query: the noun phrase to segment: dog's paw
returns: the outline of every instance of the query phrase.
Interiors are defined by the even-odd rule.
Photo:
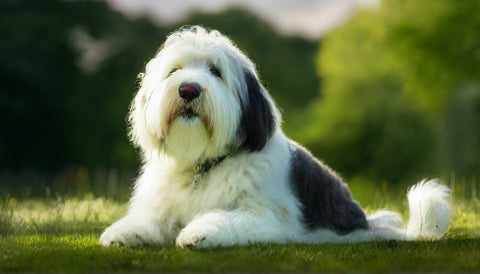
[[[180,232],[180,233],[176,240],[176,245],[180,247],[181,248],[204,248],[212,246],[208,244],[207,237],[204,233],[186,230],[185,229]]]
[[[113,224],[104,231],[100,238],[99,243],[104,246],[126,246],[133,247],[137,246],[146,245],[158,244],[163,242],[163,238],[157,225],[149,223],[135,222],[135,221],[124,218]]]
[[[238,244],[238,238],[236,234],[232,229],[230,222],[221,212],[210,212],[194,220],[181,230],[176,239],[176,245],[182,248],[208,248],[220,246],[229,246]]]

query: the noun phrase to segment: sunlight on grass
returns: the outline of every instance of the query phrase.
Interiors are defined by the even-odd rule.
[[[454,205],[452,211],[452,224],[449,229],[449,234],[458,236],[462,235],[470,237],[480,237],[480,200],[473,200],[468,203],[462,203]]]
[[[92,233],[97,235],[107,226],[125,214],[127,205],[108,199],[95,197],[90,193],[81,198],[62,198],[38,200],[19,200],[7,197],[0,202],[0,235],[28,233]],[[393,210],[398,212],[403,216],[404,220],[408,220],[408,209],[405,195],[406,191],[391,191],[393,187],[386,188],[378,187],[353,181],[350,186],[355,197],[365,210],[369,214],[381,209]],[[476,199],[459,199],[454,196],[451,209],[452,219],[449,231],[449,236],[460,235],[458,236],[480,237],[480,201]]]
[[[35,232],[52,233],[67,232],[97,231],[125,214],[125,205],[103,198],[95,198],[92,194],[88,194],[81,198],[72,198],[64,199],[60,197],[50,200],[30,200],[20,201],[13,198],[7,198],[3,200],[0,217],[0,231],[3,235],[11,233],[30,233]]]

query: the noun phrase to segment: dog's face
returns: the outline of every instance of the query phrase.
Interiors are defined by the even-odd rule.
[[[130,114],[131,134],[135,143],[141,146],[145,154],[153,152],[153,154],[164,153],[171,157],[194,162],[204,158],[218,157],[240,149],[247,149],[252,151],[261,150],[273,132],[280,118],[278,111],[268,94],[258,80],[253,63],[227,38],[216,31],[209,32],[199,26],[178,31],[170,35],[155,57],[148,62],[145,73],[141,75],[141,86],[133,102]]]

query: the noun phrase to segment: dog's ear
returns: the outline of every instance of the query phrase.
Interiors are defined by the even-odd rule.
[[[158,147],[158,140],[151,134],[147,128],[147,124],[145,118],[146,92],[142,85],[144,73],[139,75],[138,79],[140,83],[140,87],[137,92],[131,104],[127,122],[128,122],[129,132],[129,136],[132,142],[137,146],[141,148],[143,152],[152,150]]]
[[[266,142],[270,138],[274,131],[276,126],[273,111],[273,107],[271,102],[267,97],[266,91],[263,89],[255,75],[251,72],[247,70],[244,74],[248,94],[246,102],[242,102],[242,115],[240,125],[240,127],[244,137],[243,148],[252,151],[259,151],[264,147]]]
[[[144,142],[142,135],[145,130],[145,118],[144,112],[146,101],[145,92],[140,88],[137,92],[130,106],[129,117],[128,115],[129,136],[131,140],[134,144],[138,146],[142,146]],[[138,78],[141,82],[143,74],[140,74]]]

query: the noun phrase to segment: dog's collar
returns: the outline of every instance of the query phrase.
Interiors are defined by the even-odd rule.
[[[225,155],[220,157],[212,159],[208,159],[205,161],[194,166],[194,170],[193,168],[194,174],[193,179],[193,183],[195,186],[198,185],[199,181],[203,175],[209,171],[212,168],[217,165],[225,159],[229,155]]]

